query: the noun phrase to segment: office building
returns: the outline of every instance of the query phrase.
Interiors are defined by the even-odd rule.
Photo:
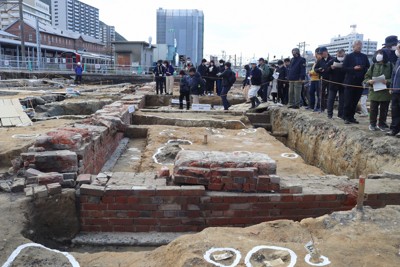
[[[63,30],[67,30],[90,36],[99,39],[100,26],[99,15],[99,10],[96,8],[86,4],[77,0],[51,0],[52,20],[52,25]]]
[[[345,53],[351,53],[353,50],[352,46],[354,41],[359,40],[363,42],[363,45],[362,52],[368,55],[368,56],[372,56],[377,49],[377,46],[378,42],[376,41],[372,41],[368,39],[364,41],[364,35],[356,32],[356,25],[352,25],[353,31],[349,34],[345,36],[339,36],[331,38],[331,42],[327,44],[323,44],[318,46],[320,47],[324,46],[327,47],[328,51],[331,55],[335,55],[338,50],[343,49],[347,52]]]
[[[40,23],[50,24],[51,20],[50,7],[45,3],[39,0],[23,0],[23,17],[34,20],[38,19]],[[0,0],[0,28],[4,29],[19,19],[19,0],[12,1],[8,0],[9,1]]]
[[[157,44],[166,44],[169,46],[176,46],[176,52],[180,55],[184,56],[195,64],[199,64],[203,58],[204,42],[204,15],[202,11],[198,10],[166,10],[161,8],[157,10]]]

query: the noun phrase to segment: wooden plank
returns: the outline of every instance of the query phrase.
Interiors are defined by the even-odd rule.
[[[4,127],[8,127],[12,126],[11,120],[7,118],[3,118],[1,119],[2,123],[3,128]]]
[[[15,117],[19,117],[18,113],[17,112],[14,107],[14,106],[9,105],[3,106],[5,105],[1,106],[0,107],[0,118],[6,118]]]
[[[19,99],[15,98],[11,100],[13,105],[14,106],[16,110],[21,110],[23,111],[22,105],[20,103]]]
[[[5,105],[8,106],[6,105],[12,106],[13,104],[11,100],[9,99],[3,99],[4,103],[4,105]]]
[[[22,122],[20,118],[18,117],[14,117],[16,118],[10,118],[10,120],[13,126],[16,126],[21,124]]]

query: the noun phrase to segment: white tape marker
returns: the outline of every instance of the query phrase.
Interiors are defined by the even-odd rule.
[[[79,263],[76,260],[72,255],[66,252],[61,252],[57,250],[51,249],[48,248],[42,245],[35,243],[29,243],[18,246],[13,252],[7,260],[2,266],[3,267],[9,267],[20,253],[22,250],[28,247],[36,247],[45,249],[52,252],[59,253],[63,255],[68,259],[72,266],[73,267],[80,267]]]
[[[205,253],[203,257],[207,262],[212,264],[218,267],[234,267],[238,265],[241,259],[241,255],[240,251],[237,250],[232,248],[211,248]],[[234,253],[236,257],[234,261],[231,265],[227,266],[228,265],[223,265],[212,260],[211,261],[211,257],[212,253],[217,252],[223,252],[226,251],[230,251]]]
[[[262,249],[279,250],[290,252],[289,253],[291,257],[291,260],[288,266],[286,267],[294,267],[297,261],[297,256],[294,251],[291,250],[283,247],[271,246],[267,246],[263,245],[261,246],[257,246],[248,252],[245,258],[245,261],[246,267],[253,267],[253,266],[250,261],[250,260],[254,253],[255,253]]]
[[[310,265],[315,266],[325,266],[331,264],[331,263],[327,257],[320,255],[322,256],[320,256],[323,261],[320,263],[313,263],[310,261],[311,257],[310,253],[309,255],[308,253],[305,257],[305,262]]]

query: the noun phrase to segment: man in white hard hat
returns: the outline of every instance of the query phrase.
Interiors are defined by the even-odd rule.
[[[76,67],[75,68],[75,73],[76,75],[75,80],[75,84],[81,84],[82,82],[82,77],[83,69],[81,65],[81,62],[78,62]]]
[[[255,59],[250,62],[251,66],[250,77],[251,86],[248,95],[252,105],[251,108],[256,108],[260,103],[259,99],[257,97],[257,93],[259,90],[261,86],[262,82],[262,72],[257,66],[257,62]]]

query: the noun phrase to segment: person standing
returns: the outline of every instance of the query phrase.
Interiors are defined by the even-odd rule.
[[[213,96],[214,94],[215,81],[216,81],[218,70],[217,66],[215,66],[215,62],[212,60],[211,59],[209,67],[207,68],[207,72],[206,77],[207,75],[206,84],[206,92],[209,96]]]
[[[278,102],[282,103],[282,104],[284,103],[283,98],[284,100],[284,84],[286,76],[287,69],[286,68],[283,61],[282,60],[278,60],[278,64],[277,73],[279,73],[277,80],[278,98]]]
[[[345,124],[360,123],[354,118],[355,112],[356,114],[357,105],[361,97],[363,90],[362,82],[363,82],[365,74],[369,68],[370,64],[367,55],[362,53],[362,41],[356,40],[353,44],[353,52],[346,56],[343,63],[343,70],[346,72],[345,77],[344,84],[346,84],[344,95],[345,100],[344,107],[344,118]]]
[[[365,75],[364,83],[369,85],[370,112],[370,121],[369,130],[374,131],[379,130],[383,131],[387,131],[389,128],[386,122],[391,96],[389,89],[387,89],[376,91],[374,90],[373,86],[375,82],[372,77],[378,77],[384,74],[385,80],[382,82],[389,88],[390,86],[393,69],[393,64],[387,60],[389,60],[387,54],[383,50],[379,50],[374,54],[373,62],[374,62]],[[377,125],[378,112],[379,114],[379,122]]]
[[[81,62],[78,62],[76,67],[75,68],[75,84],[80,84],[82,83],[82,79],[83,69],[81,65]]]
[[[217,95],[219,96],[221,95],[222,87],[222,79],[218,78],[216,82],[217,91]],[[217,69],[218,71],[218,73],[220,73],[224,72],[225,68],[225,61],[221,59],[220,61],[219,59],[219,65]]]
[[[385,38],[385,44],[382,45],[384,46],[382,49],[384,52],[388,57],[389,62],[390,62],[394,65],[396,64],[397,58],[396,53],[395,55],[396,48],[399,43],[398,37],[394,35],[392,35]]]
[[[184,70],[181,70],[179,74],[181,78],[180,81],[180,89],[179,104],[179,108],[182,109],[183,109],[183,100],[185,97],[186,103],[186,107],[188,111],[190,108],[190,84],[189,79],[186,74]]]
[[[252,60],[251,63],[250,79],[251,85],[250,89],[248,93],[248,96],[251,102],[251,108],[253,109],[260,105],[260,102],[257,96],[257,94],[260,89],[262,82],[262,71],[257,67],[257,63],[256,60]]]
[[[244,68],[246,72],[245,77],[243,80],[242,84],[243,86],[243,96],[245,97],[246,101],[246,103],[249,103],[250,101],[248,94],[250,87],[250,78],[251,70],[249,65],[245,65]]]
[[[272,71],[265,60],[263,59],[265,58],[260,58],[259,61],[259,69],[261,70],[262,74],[261,96],[263,102],[267,102],[268,98],[269,78],[270,72]]]
[[[231,69],[231,64],[232,63],[229,62],[225,63],[225,68],[224,72],[217,74],[221,79],[222,77],[222,86],[221,97],[224,108],[224,110],[228,110],[230,106],[230,104],[228,100],[227,101],[227,96],[229,91],[233,85],[236,79],[236,75],[235,74]]]
[[[166,72],[166,68],[164,67],[162,59],[157,62],[157,66],[154,68],[153,72],[155,77],[156,85],[156,94],[163,94],[163,89],[165,77]]]
[[[201,65],[199,65],[197,69],[198,73],[203,77],[201,78],[205,78],[207,74],[207,68],[206,63],[207,65],[207,61],[206,59],[202,59]]]
[[[390,126],[390,131],[386,133],[386,135],[391,136],[395,136],[399,138],[400,138],[400,133],[399,135],[400,129],[400,45],[398,45],[396,49],[395,54],[398,58],[392,74],[392,84],[391,88],[393,88],[391,96],[392,106],[391,105],[392,122]]]
[[[166,86],[165,93],[171,95],[173,94],[174,80],[174,71],[175,71],[173,67],[168,61],[164,61],[164,65],[166,69]]]
[[[343,119],[344,105],[344,88],[343,84],[345,77],[345,73],[343,69],[343,62],[345,58],[345,51],[346,50],[342,49],[337,52],[336,57],[331,60],[328,64],[331,70],[329,79],[331,82],[328,88],[328,103],[327,107],[328,113],[328,118],[333,120],[333,115],[334,103],[337,95],[339,95],[338,112],[338,117]]]
[[[190,93],[192,97],[192,103],[195,104],[199,104],[199,97],[203,92],[203,88],[205,85],[204,81],[201,76],[200,73],[196,71],[196,68],[192,67],[189,71],[190,78],[189,81],[190,89]]]
[[[321,112],[323,113],[325,110],[327,106],[327,96],[329,83],[330,69],[328,62],[332,60],[333,59],[328,52],[328,51],[326,47],[320,47],[319,50],[320,55],[321,53],[321,58],[317,62],[316,66],[315,67],[315,71],[320,75],[322,79],[320,89],[319,96],[320,94],[320,102]]]
[[[316,112],[320,111],[320,104],[319,97],[320,99],[319,90],[320,80],[320,76],[315,70],[315,65],[316,67],[318,61],[321,59],[321,55],[318,47],[315,51],[315,55],[316,61],[309,72],[310,78],[310,104],[307,109],[310,109]]]
[[[298,48],[294,48],[292,51],[293,58],[291,59],[288,73],[289,87],[289,108],[298,109],[300,108],[302,88],[302,84],[305,79],[306,73],[306,59],[300,56],[300,51]]]

